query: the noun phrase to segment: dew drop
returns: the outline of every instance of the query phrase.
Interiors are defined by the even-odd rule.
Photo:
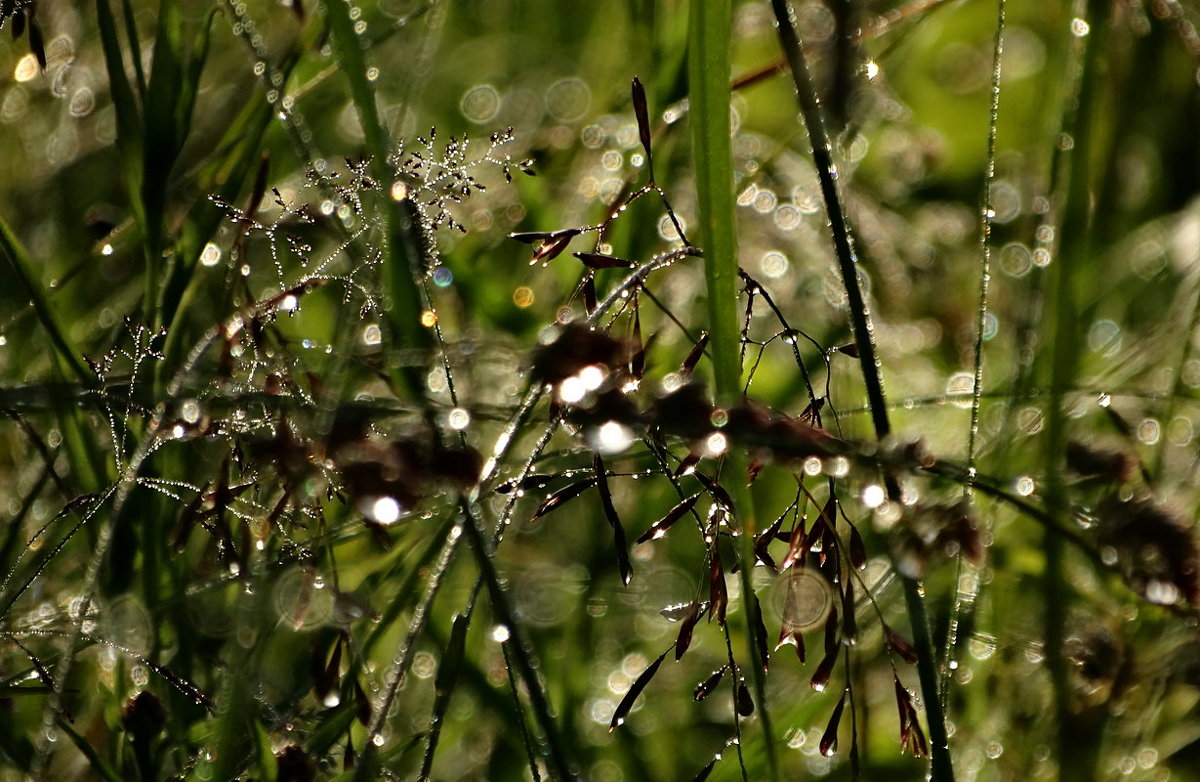
[[[721,455],[728,449],[728,442],[726,436],[722,433],[716,432],[708,436],[705,442],[705,452],[708,457],[715,457]]]
[[[535,301],[535,297],[532,289],[527,286],[519,286],[514,291],[512,297],[513,302],[517,307],[526,308],[532,305]]]
[[[387,525],[395,523],[400,517],[402,513],[402,509],[399,503],[395,498],[388,496],[384,496],[375,499],[370,506],[369,515],[372,520],[380,524]]]
[[[186,422],[190,424],[195,424],[200,420],[201,410],[199,403],[193,399],[188,399],[181,404],[180,411],[181,418]]]
[[[971,404],[971,396],[974,386],[974,378],[971,373],[960,372],[952,375],[947,382],[945,392],[947,396],[952,398],[951,403],[962,408],[969,408]]]
[[[862,501],[865,506],[869,508],[877,508],[884,502],[885,498],[884,488],[876,484],[869,484],[862,490]]]
[[[213,243],[209,242],[205,246],[202,251],[200,257],[200,261],[203,266],[210,267],[217,265],[220,262],[222,254],[220,248]],[[111,248],[111,245],[106,245],[106,248]]]
[[[448,424],[450,428],[456,431],[460,431],[466,428],[470,424],[471,418],[470,414],[465,408],[457,407],[450,411],[448,418]]]
[[[764,254],[760,261],[760,267],[764,276],[771,278],[779,278],[786,274],[789,269],[790,264],[786,256],[781,252],[772,250]]]
[[[464,117],[476,124],[482,124],[492,121],[498,113],[501,105],[501,97],[496,88],[489,84],[481,84],[469,88],[463,95],[460,101],[460,110]]]
[[[91,113],[95,106],[96,101],[93,91],[87,87],[80,87],[73,95],[69,103],[69,111],[72,116],[77,117],[83,117]]]
[[[1149,418],[1143,420],[1138,426],[1136,432],[1138,440],[1146,444],[1155,444],[1160,440],[1161,429],[1159,421],[1155,419]]]
[[[18,82],[27,82],[32,80],[38,76],[40,72],[40,66],[34,53],[28,53],[19,59],[14,70],[14,79]]]
[[[633,441],[633,431],[616,421],[608,421],[589,433],[587,440],[590,446],[602,454],[606,455],[619,453],[627,449]]]

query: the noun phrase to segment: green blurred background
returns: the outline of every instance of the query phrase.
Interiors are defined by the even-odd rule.
[[[66,698],[91,757],[58,733],[48,773],[74,779],[143,768],[122,708],[135,692],[150,687],[167,704],[166,732],[153,740],[158,773],[171,778],[290,777],[278,752],[302,744],[325,779],[344,773],[347,741],[361,750],[365,727],[348,724],[353,680],[376,699],[454,511],[449,492],[386,529],[369,528],[328,476],[281,490],[294,497],[278,533],[261,530],[281,491],[269,460],[239,475],[255,487],[233,503],[232,528],[252,530],[262,555],[251,579],[213,569],[206,530],[174,552],[167,540],[192,503],[267,435],[260,383],[282,361],[301,390],[294,397],[381,404],[374,435],[411,432],[419,415],[387,376],[398,363],[428,369],[426,394],[442,424],[459,407],[470,414],[467,441],[486,456],[514,408],[547,325],[581,315],[580,268],[568,255],[531,266],[529,247],[505,237],[599,223],[644,178],[644,157],[629,96],[635,74],[645,83],[655,127],[655,175],[686,228],[696,223],[686,85],[687,3],[649,0],[356,2],[371,93],[395,145],[418,149],[436,126],[435,157],[450,137],[473,139],[468,158],[485,152],[492,133],[514,128],[502,156],[531,161],[535,178],[486,163],[471,169],[486,187],[448,210],[468,230],[435,232],[442,276],[431,277],[455,398],[443,372],[376,338],[392,293],[372,263],[382,240],[370,231],[377,203],[364,195],[365,215],[337,216],[338,202],[307,173],[314,163],[343,172],[366,153],[347,80],[325,33],[322,9],[274,2],[178,3],[183,49],[212,29],[185,138],[153,201],[161,208],[169,334],[85,383],[63,369],[26,282],[10,263],[0,266],[0,446],[5,601],[0,777],[24,778],[41,743],[45,695],[28,650],[53,669],[89,566],[100,568],[91,638],[78,655]],[[1200,277],[1200,41],[1193,2],[1008,2],[993,186],[979,471],[1010,497],[1039,502],[1047,477],[1041,460],[1053,336],[1046,282],[1059,256],[1069,167],[1087,167],[1091,180],[1087,252],[1074,276],[1078,372],[1067,395],[1068,437],[1144,466],[1119,487],[1072,481],[1066,492],[1076,514],[1110,494],[1153,493],[1190,529],[1195,510],[1200,358],[1193,347]],[[833,134],[843,194],[861,253],[895,430],[941,458],[966,459],[996,2],[841,2],[795,5]],[[495,557],[579,772],[588,780],[691,779],[718,752],[711,779],[736,779],[733,701],[724,690],[701,704],[692,688],[727,660],[716,625],[701,624],[689,655],[667,661],[624,726],[608,721],[635,677],[676,638],[660,609],[707,590],[704,542],[690,530],[632,548],[635,578],[620,585],[609,528],[592,494],[539,521],[525,523],[548,488],[520,500],[515,523]],[[41,0],[33,18],[43,37],[44,71],[28,34],[0,39],[0,211],[69,343],[95,361],[147,320],[145,242],[117,140],[119,129],[94,6]],[[980,566],[930,562],[925,592],[940,647],[957,774],[965,780],[1058,778],[1051,681],[1045,664],[1042,527],[1001,501],[980,497],[976,506],[987,554]],[[1200,664],[1194,611],[1143,601],[1121,579],[1070,548],[1065,625],[1073,652],[1069,696],[1095,779],[1200,779]],[[741,266],[764,285],[791,323],[828,349],[852,340],[804,127],[780,55],[769,2],[735,3],[733,79],[759,73],[732,100]],[[877,611],[860,598],[858,641],[827,692],[813,692],[808,680],[819,657],[820,630],[802,666],[786,646],[774,655],[767,680],[784,777],[849,777],[850,716],[843,717],[841,752],[827,758],[816,749],[843,682],[851,684],[862,779],[922,779],[925,762],[900,754],[890,658],[879,618],[902,631],[908,624],[887,552],[902,511],[859,502],[869,469],[839,477],[845,512],[864,531]],[[515,702],[485,599],[467,638],[466,661],[448,710],[433,779],[529,779],[518,721],[534,724],[522,695]],[[114,454],[130,447],[153,413],[195,397],[238,434],[164,446],[148,464],[169,491],[148,491],[116,519],[112,555],[92,557],[104,508],[73,538],[56,516],[65,504],[120,477]],[[416,778],[453,615],[464,607],[477,564],[461,554],[435,604],[381,750],[394,778]],[[283,249],[289,232],[337,278],[271,325],[275,348],[235,371],[231,388],[214,349],[168,395],[165,381],[238,306],[282,292],[314,265]],[[705,322],[703,274],[687,261],[652,280],[666,313],[642,300],[641,329],[655,336],[639,398],[646,405],[675,373]],[[770,343],[752,374],[750,395],[772,410],[798,415],[809,401],[778,324],[757,313],[750,338]],[[870,439],[856,362],[803,344],[802,355],[819,387],[829,376],[826,428],[850,439]],[[635,538],[679,500],[642,450],[611,458],[610,468],[647,477],[613,479],[614,504]],[[604,252],[640,261],[678,245],[660,201],[641,199],[606,234]],[[148,75],[159,11],[157,3],[111,4],[126,46],[133,26]],[[583,440],[560,432],[536,469],[561,478],[591,468]],[[787,465],[769,466],[754,486],[764,519],[780,514],[796,492]],[[312,693],[312,663],[345,639],[341,705]],[[956,502],[964,488],[957,481],[907,475],[909,504]],[[268,190],[247,238],[210,196],[244,210],[262,171]],[[215,718],[190,705],[152,666],[162,664],[218,701]],[[544,406],[518,435],[500,477],[515,476],[547,419]],[[786,579],[756,571],[773,641]],[[114,448],[103,402],[131,400],[128,441]],[[764,769],[761,731],[742,719],[744,763],[758,779]],[[272,202],[325,215],[310,226]],[[505,497],[485,495],[488,520],[499,516]],[[601,296],[621,278],[615,270],[597,276]],[[916,689],[915,673],[899,665],[899,679]]]

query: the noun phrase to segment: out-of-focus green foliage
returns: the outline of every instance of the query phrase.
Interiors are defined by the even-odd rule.
[[[690,7],[685,1],[422,0],[249,2],[0,1],[0,779],[524,779],[575,775],[593,780],[766,779],[770,740],[781,778],[923,779],[930,700],[942,704],[957,779],[1198,779],[1200,554],[1195,541],[1200,299],[1200,40],[1196,5],[1174,0],[1007,2],[1002,25],[997,2],[799,0],[791,5],[831,142],[841,208],[854,236],[865,306],[852,314],[811,149],[769,1],[733,2],[728,75],[688,61]],[[688,84],[730,82],[734,218],[700,231],[727,170],[693,146]],[[893,435],[876,442],[852,316],[869,313]],[[746,404],[712,407],[714,349],[741,341]],[[729,299],[707,307],[704,263],[742,269],[732,334]],[[993,176],[987,179],[996,36],[1002,36]],[[737,259],[706,256],[711,235],[736,237]],[[909,646],[923,611],[936,654]],[[976,351],[983,357],[976,433],[971,431]],[[643,84],[648,116],[640,127],[630,82]],[[739,538],[752,506],[761,539]],[[941,689],[921,688],[913,656]]]

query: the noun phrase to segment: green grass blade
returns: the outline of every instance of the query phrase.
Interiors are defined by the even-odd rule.
[[[966,467],[967,479],[963,485],[964,497],[972,497],[978,451],[978,439],[983,393],[985,327],[989,310],[989,296],[992,262],[992,246],[993,210],[992,189],[995,178],[995,165],[1006,7],[1006,0],[999,0],[996,35],[994,39],[987,153],[980,212],[980,275],[976,313],[976,331],[973,349],[973,373]],[[941,687],[940,696],[945,710],[948,697],[951,672],[949,664],[958,642],[959,623],[963,612],[969,609],[975,598],[975,593],[960,589],[955,598],[945,643],[941,674]],[[956,567],[956,584],[966,565],[960,555]]]
[[[738,265],[730,117],[729,35],[731,20],[731,3],[727,0],[692,2],[689,38],[689,109],[692,128],[701,243],[704,248],[708,306],[715,371],[715,385],[719,404],[731,405],[740,400],[739,332],[740,326],[737,298]]]
[[[381,212],[384,237],[385,285],[391,300],[388,316],[399,349],[418,350],[425,354],[432,345],[431,336],[419,321],[424,305],[417,279],[422,274],[420,244],[415,237],[423,229],[408,202],[398,202],[388,196],[394,176],[389,167],[390,141],[376,106],[374,89],[367,75],[367,66],[360,37],[355,31],[349,4],[340,0],[327,0],[323,5],[336,55],[350,88],[351,96],[359,117],[374,176],[384,190]],[[416,399],[422,398],[424,372],[419,366],[394,370],[394,378]]]
[[[137,103],[131,86],[125,72],[123,57],[114,20],[108,0],[97,0],[98,24],[111,96],[116,116],[117,132],[116,144],[121,160],[122,174],[131,197],[131,205],[139,225],[143,225],[145,220],[141,207],[140,195],[143,175],[141,154],[142,142],[142,130]]]
[[[96,751],[84,737],[79,734],[67,720],[60,718],[57,722],[57,729],[64,732],[75,746],[84,756],[88,761],[96,775],[107,782],[126,782],[125,778],[107,761]]]
[[[1091,2],[1085,15],[1094,26],[1081,43],[1080,64],[1082,69],[1075,100],[1067,100],[1062,132],[1073,139],[1073,146],[1062,162],[1068,169],[1060,235],[1060,249],[1048,275],[1048,341],[1051,345],[1044,464],[1046,485],[1044,502],[1048,508],[1067,507],[1069,496],[1064,470],[1068,432],[1066,397],[1077,377],[1083,347],[1079,304],[1096,272],[1092,222],[1092,174],[1089,157],[1092,147],[1092,118],[1107,51],[1099,40],[1106,34],[1099,23],[1104,14]],[[1057,759],[1064,780],[1088,780],[1096,777],[1094,744],[1100,739],[1077,724],[1074,687],[1067,647],[1068,614],[1075,595],[1066,573],[1065,536],[1048,529],[1043,544],[1045,563],[1043,579],[1046,602],[1044,620],[1046,658],[1053,689],[1058,734]]]
[[[22,244],[6,221],[0,216],[0,249],[8,259],[20,285],[31,303],[35,314],[50,340],[63,367],[83,384],[90,385],[93,378],[81,359],[82,354],[72,342],[60,324],[58,314],[41,284],[37,282],[33,273],[33,264]]]
[[[144,216],[143,237],[145,254],[144,293],[145,322],[154,325],[160,316],[158,304],[162,286],[162,254],[165,231],[164,220],[166,188],[180,144],[179,137],[183,131],[177,125],[177,106],[185,89],[183,64],[182,21],[177,0],[162,0],[159,10],[151,73],[148,81],[144,111],[143,178],[139,195]]]
[[[701,244],[705,252],[705,273],[717,403],[728,407],[741,400],[740,316],[738,302],[739,273],[730,116],[731,95],[729,54],[733,4],[727,0],[695,0],[690,7],[688,52],[689,103]],[[756,529],[754,503],[745,481],[747,459],[744,453],[730,452],[725,465],[742,532],[739,538],[740,576],[742,592],[749,595],[753,590],[750,576],[755,560],[753,546]],[[778,777],[775,745],[766,696],[765,665],[755,644],[752,611],[743,610],[750,663],[747,667],[754,686],[770,778]]]
[[[131,0],[122,0],[122,13],[126,34],[130,43],[130,51],[141,52],[141,46]],[[147,84],[142,60],[139,56],[132,59],[138,91],[138,95],[144,102],[147,92]]]

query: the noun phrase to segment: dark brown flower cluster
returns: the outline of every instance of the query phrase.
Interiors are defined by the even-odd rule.
[[[908,577],[916,579],[923,578],[931,562],[961,555],[975,564],[981,561],[984,548],[970,503],[965,499],[953,504],[919,504],[905,513],[904,518],[894,529],[891,541],[892,554],[898,569]]]
[[[1119,569],[1132,588],[1150,602],[1162,605],[1174,605],[1182,602],[1194,608],[1200,607],[1200,550],[1190,529],[1161,505],[1147,498],[1125,501],[1110,497],[1097,508],[1097,537],[1103,561]]]

